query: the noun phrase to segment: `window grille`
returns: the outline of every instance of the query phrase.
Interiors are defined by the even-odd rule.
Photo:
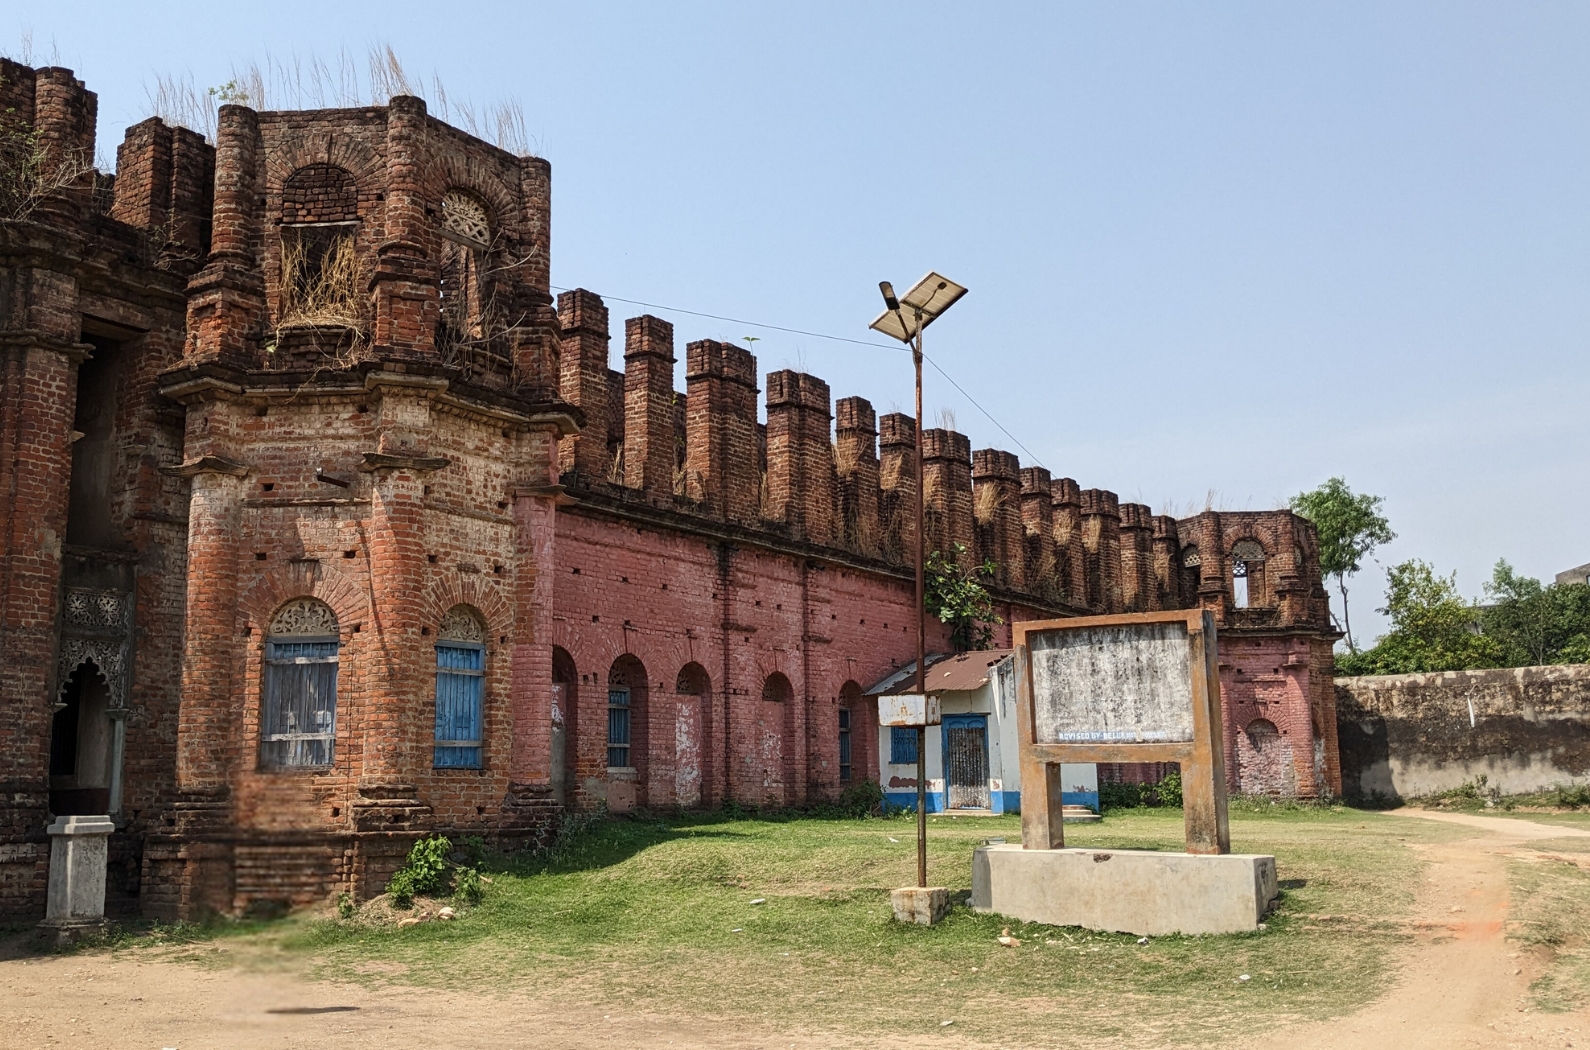
[[[890,764],[916,764],[918,760],[918,730],[913,727],[891,727],[890,746]]]
[[[300,599],[288,604],[273,619],[266,647],[262,694],[260,760],[263,768],[325,767],[332,764],[334,754],[336,699],[339,647],[336,616],[328,606],[313,599]]]
[[[485,207],[468,192],[457,190],[448,190],[442,198],[442,228],[444,232],[464,241],[477,248],[486,248],[490,241],[490,229],[489,216]]]
[[[608,695],[608,767],[614,769],[631,768],[630,750],[631,734],[631,695],[628,687],[610,687]]]
[[[839,778],[841,783],[848,783],[852,780],[851,733],[851,711],[847,708],[840,708],[838,712],[839,720]]]

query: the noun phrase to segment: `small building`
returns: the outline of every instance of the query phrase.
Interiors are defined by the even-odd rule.
[[[1590,583],[1590,562],[1556,573],[1554,582],[1558,585],[1569,585]]]
[[[949,655],[930,654],[927,661],[926,691],[939,700],[943,724],[927,728],[927,812],[1003,813],[1020,811],[1020,780],[1013,650],[997,649]],[[889,802],[915,810],[917,782],[917,729],[882,726],[878,736],[879,782]],[[1063,765],[1063,803],[1100,811],[1096,767],[1092,764]],[[915,692],[915,661],[865,691],[870,698]]]

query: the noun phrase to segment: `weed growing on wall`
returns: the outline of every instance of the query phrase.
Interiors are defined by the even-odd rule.
[[[994,612],[993,602],[983,582],[993,578],[997,566],[991,560],[969,569],[962,569],[961,562],[967,552],[963,544],[955,543],[949,557],[936,550],[926,559],[924,605],[927,612],[941,621],[951,631],[951,642],[957,652],[985,649],[992,643],[993,626],[1004,622]]]

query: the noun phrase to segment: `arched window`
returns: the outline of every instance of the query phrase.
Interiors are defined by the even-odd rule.
[[[482,762],[485,626],[478,613],[467,605],[457,605],[448,610],[440,623],[436,647],[435,726],[434,767],[439,768],[481,768]]]
[[[1201,558],[1198,548],[1195,544],[1188,544],[1182,548],[1181,556],[1183,601],[1188,604],[1196,604],[1198,600],[1198,593],[1201,581]]]
[[[840,691],[838,713],[838,749],[839,779],[842,784],[849,784],[853,779],[853,741],[857,730],[863,728],[857,723],[861,704],[861,687],[853,681],[847,681]]]
[[[1243,539],[1233,544],[1231,555],[1233,583],[1233,604],[1239,609],[1263,603],[1264,597],[1263,571],[1265,558],[1264,550],[1255,540]]]
[[[685,665],[680,671],[676,679],[676,694],[691,696],[707,696],[710,692],[710,679],[706,671],[699,663],[692,662]]]
[[[439,292],[441,300],[437,345],[448,363],[468,364],[468,355],[459,353],[484,338],[484,305],[483,264],[491,239],[489,214],[483,203],[467,191],[452,188],[443,195],[441,213],[441,247]]]
[[[334,165],[319,163],[299,168],[283,183],[280,231],[280,269],[278,287],[278,325],[359,326],[365,313],[365,276],[354,238],[359,224],[357,183],[351,173]]]
[[[267,768],[326,767],[333,763],[336,723],[336,694],[339,654],[339,632],[335,612],[323,602],[310,598],[299,598],[284,605],[273,618],[267,639],[262,694],[260,765]]]
[[[608,702],[608,768],[613,771],[639,771],[645,756],[645,721],[646,673],[643,665],[634,656],[626,654],[614,662],[609,675]]]
[[[775,672],[765,679],[762,691],[762,697],[763,701],[784,702],[790,701],[792,694],[792,688],[788,678],[781,673]]]

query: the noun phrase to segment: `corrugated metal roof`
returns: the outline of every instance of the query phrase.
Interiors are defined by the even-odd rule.
[[[926,687],[928,694],[978,690],[988,681],[992,668],[1012,654],[1011,648],[970,652],[946,656],[931,653],[927,659]],[[865,690],[865,696],[892,695],[914,692],[915,684],[915,661]]]

